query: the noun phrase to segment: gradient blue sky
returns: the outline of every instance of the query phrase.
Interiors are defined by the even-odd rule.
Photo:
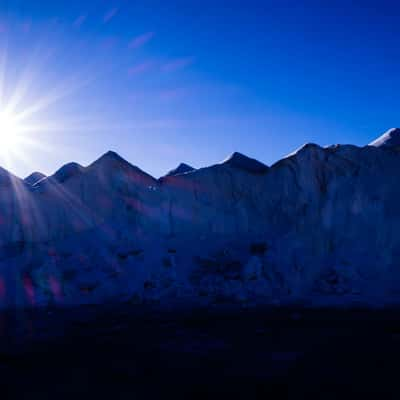
[[[4,104],[9,103],[16,92],[16,111],[21,112],[37,105],[42,107],[26,121],[40,128],[31,133],[33,144],[23,148],[8,167],[19,176],[24,176],[35,169],[50,174],[64,163],[73,160],[86,165],[109,149],[115,150],[129,161],[156,176],[162,175],[181,161],[200,167],[220,161],[233,151],[239,151],[270,164],[306,142],[366,144],[390,127],[399,126],[400,58],[400,4],[382,1],[271,1],[85,0],[1,0],[0,5],[0,68],[4,73]]]

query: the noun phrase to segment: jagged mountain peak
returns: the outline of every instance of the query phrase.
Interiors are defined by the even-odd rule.
[[[289,158],[298,154],[300,154],[311,150],[312,151],[317,151],[322,150],[324,149],[320,146],[318,144],[309,142],[302,145],[298,148],[284,157],[284,159]]]
[[[116,160],[121,161],[125,161],[125,162],[127,161],[116,152],[111,150],[109,150],[100,157],[100,158]]]
[[[40,179],[37,180],[30,185],[35,189],[47,187],[48,184],[59,184],[63,183],[67,181],[71,178],[80,175],[86,168],[75,162],[70,162],[65,164],[56,171],[53,175],[49,176],[44,176]]]
[[[249,157],[243,154],[238,152],[233,152],[229,157],[224,160],[221,164],[231,166],[236,168],[245,170],[249,172],[256,173],[265,173],[269,168],[268,166],[255,159]]]
[[[105,153],[86,168],[92,172],[99,173],[102,175],[107,175],[111,172],[122,171],[126,174],[131,175],[139,175],[150,181],[156,181],[156,179],[149,174],[138,167],[132,164],[115,152],[110,150]]]
[[[52,177],[55,180],[60,183],[64,182],[70,178],[79,174],[84,171],[84,167],[79,164],[75,162],[70,162],[61,167],[60,169],[56,171]]]
[[[395,148],[400,147],[400,128],[391,128],[382,135],[375,140],[373,141],[369,144],[370,146],[379,147],[388,147]]]
[[[37,183],[41,180],[46,178],[46,174],[45,176],[43,173],[36,171],[35,171],[25,178],[24,181],[26,183],[29,185],[33,185]]]
[[[133,167],[133,165],[131,164],[117,153],[114,151],[109,150],[92,163],[90,166],[101,165],[109,166],[111,165],[115,166],[120,165],[128,165]]]
[[[190,172],[195,170],[195,168],[185,163],[181,163],[174,169],[173,169],[166,174],[165,176],[173,176],[182,174]]]

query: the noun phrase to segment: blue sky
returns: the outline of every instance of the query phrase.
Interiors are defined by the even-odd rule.
[[[389,128],[399,125],[400,60],[399,39],[400,6],[394,2],[334,1],[324,4],[320,1],[201,1],[57,0],[2,0],[0,6],[0,64],[4,75],[3,106],[15,100],[15,113],[33,108],[37,111],[23,122],[38,128],[29,133],[31,143],[18,149],[18,156],[9,157],[7,167],[21,177],[36,169],[49,175],[66,162],[74,160],[86,165],[109,149],[115,150],[129,161],[158,177],[182,161],[199,167],[218,162],[235,150],[270,164],[306,142],[314,142],[324,145],[334,143],[366,144]]]

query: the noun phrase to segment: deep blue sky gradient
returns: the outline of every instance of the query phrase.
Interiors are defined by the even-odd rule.
[[[25,88],[18,104],[18,111],[22,111],[44,97],[53,101],[31,118],[33,122],[51,126],[32,134],[36,145],[24,148],[24,159],[13,162],[12,170],[22,177],[34,169],[50,174],[64,163],[72,160],[87,164],[109,149],[113,149],[134,164],[156,176],[161,175],[181,161],[200,167],[217,162],[236,150],[270,164],[306,142],[366,144],[390,127],[399,126],[400,58],[400,3],[384,1],[271,1],[85,0],[2,0],[0,4],[0,54],[7,54],[5,81],[8,99],[17,88]]]

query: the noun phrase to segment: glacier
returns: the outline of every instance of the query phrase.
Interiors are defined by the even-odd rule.
[[[301,305],[380,306],[400,304],[400,187],[397,180],[400,167],[400,129],[392,129],[367,146],[335,145],[324,147],[309,143],[270,166],[237,152],[218,164],[196,169],[184,163],[157,180],[110,150],[87,167],[70,162],[49,177],[37,172],[22,180],[0,167],[0,308],[60,305],[99,304],[107,302],[126,302],[136,304],[164,304],[189,307],[204,304],[275,305],[294,304]]]

